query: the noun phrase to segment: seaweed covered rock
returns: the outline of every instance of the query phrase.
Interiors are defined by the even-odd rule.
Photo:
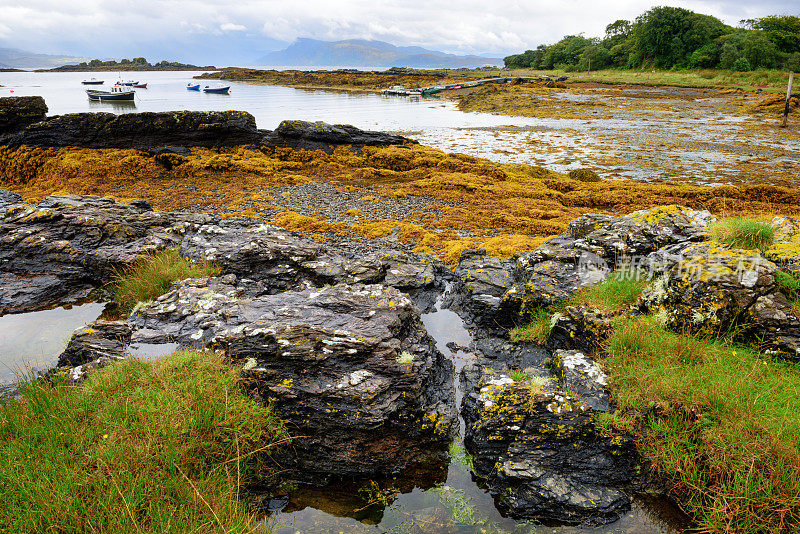
[[[559,351],[555,359],[555,374],[551,375],[540,369],[528,369],[528,379],[520,381],[512,380],[508,375],[483,366],[466,366],[461,374],[466,389],[461,411],[466,424],[465,446],[472,455],[476,472],[487,480],[488,488],[499,504],[512,518],[564,523],[611,522],[630,507],[630,500],[626,491],[637,471],[638,460],[632,440],[626,436],[607,436],[595,427],[594,414],[609,410],[609,399],[605,387],[605,377],[595,363],[576,351]]]
[[[194,214],[175,214],[152,212],[146,202],[136,201],[129,204],[116,203],[113,199],[93,196],[61,195],[44,198],[38,205],[17,202],[7,205],[0,212],[0,301],[0,311],[8,312],[31,311],[59,303],[72,302],[84,297],[95,287],[111,280],[116,269],[129,264],[143,255],[178,243],[182,237],[172,229],[175,224],[197,224],[210,220],[209,216]]]
[[[181,254],[197,262],[211,261],[220,266],[224,272],[262,282],[265,292],[273,293],[287,290],[341,283],[382,283],[406,290],[434,286],[437,272],[444,268],[439,261],[427,255],[389,251],[364,255],[356,255],[341,247],[324,245],[269,225],[243,225],[224,221],[219,223],[186,228],[186,237],[181,246]]]
[[[157,343],[169,340],[184,345],[220,348],[242,364],[246,386],[257,396],[273,405],[296,437],[290,446],[272,456],[282,465],[281,479],[320,483],[331,477],[361,477],[391,474],[442,453],[451,439],[456,419],[452,383],[452,364],[439,353],[423,327],[417,309],[408,297],[396,289],[379,285],[343,285],[266,295],[251,291],[257,282],[238,284],[234,274],[218,278],[188,280],[177,284],[170,292],[134,313],[132,342]]]
[[[696,243],[684,249],[679,262],[675,263],[665,276],[654,283],[644,297],[649,307],[662,313],[669,327],[677,331],[715,336],[730,333],[741,339],[758,342],[767,350],[778,352],[795,359],[800,358],[800,321],[795,310],[775,278],[776,266],[771,262],[764,259],[758,251],[731,249],[715,242]]]
[[[173,111],[169,112],[149,112],[117,114],[107,113],[81,113],[53,116],[30,125],[22,130],[6,135],[0,135],[0,144],[15,146],[23,145],[49,147],[59,147],[76,146],[86,148],[129,148],[148,149],[164,145],[217,147],[247,144],[260,144],[263,134],[257,129],[254,117],[249,113],[238,111]]]
[[[639,264],[646,256],[665,246],[701,241],[706,238],[704,229],[713,219],[710,213],[679,206],[664,206],[620,216],[590,214],[572,221],[568,231],[545,242],[535,250],[516,256],[507,289],[500,299],[486,299],[491,305],[482,308],[473,306],[475,312],[484,314],[477,322],[507,327],[526,320],[532,311],[567,300],[578,290],[588,285],[602,281],[612,269],[620,267],[632,268],[647,267]],[[473,266],[475,259],[470,256],[459,272],[475,278]],[[499,292],[499,288],[493,288],[492,298]],[[494,279],[501,279],[502,275],[498,272]],[[506,267],[501,264],[494,269]]]
[[[26,96],[22,97],[4,97],[0,98],[0,136],[17,131],[31,124],[44,120],[48,109],[43,98],[39,96]]]

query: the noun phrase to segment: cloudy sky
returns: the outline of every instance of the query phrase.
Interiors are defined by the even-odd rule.
[[[355,38],[383,40],[400,45],[417,45],[449,52],[500,56],[554,41],[566,34],[583,33],[588,36],[602,36],[606,24],[620,18],[631,20],[654,5],[674,5],[713,15],[732,25],[742,19],[774,14],[800,14],[797,0],[735,1],[731,0],[459,0],[455,2],[378,0],[15,0],[0,0],[0,47],[10,47],[45,53],[58,53],[96,57],[130,57],[142,55],[149,58],[246,64],[265,52],[282,48],[299,36],[328,40]]]

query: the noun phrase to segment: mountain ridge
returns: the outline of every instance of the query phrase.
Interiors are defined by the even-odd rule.
[[[384,41],[354,39],[335,41],[324,41],[307,38],[298,38],[285,49],[268,53],[256,60],[263,65],[286,66],[333,66],[378,67],[404,66],[411,67],[476,67],[502,64],[502,59],[472,55],[456,55],[415,46],[400,47]]]

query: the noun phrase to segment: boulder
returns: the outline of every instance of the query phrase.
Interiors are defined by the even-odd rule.
[[[569,306],[562,312],[558,312],[554,315],[553,326],[548,341],[548,346],[560,349],[568,349],[579,350],[591,355],[601,351],[607,338],[611,332],[612,325],[610,316],[602,311],[573,306]]]
[[[125,321],[111,321],[99,320],[76,330],[72,335],[64,352],[58,358],[58,367],[77,367],[98,359],[107,359],[111,360],[122,359],[126,357],[126,347],[131,336],[131,328]]]
[[[353,284],[253,296],[255,281],[238,283],[234,274],[216,278],[185,280],[153,303],[138,310],[130,319],[133,343],[160,343],[171,341],[186,346],[219,348],[241,364],[246,387],[265,402],[272,404],[295,436],[291,445],[272,456],[283,467],[280,479],[319,483],[338,477],[366,477],[391,474],[439,455],[446,449],[456,425],[451,363],[439,353],[423,327],[416,308],[407,296],[390,286]]]
[[[0,136],[20,130],[31,124],[44,120],[48,109],[43,98],[39,96],[27,96],[23,97],[4,97],[0,98]]]
[[[330,145],[379,146],[405,144],[415,144],[417,142],[401,136],[373,131],[365,131],[350,125],[332,125],[321,121],[313,122],[294,120],[283,120],[277,129],[265,136],[265,144],[273,146],[308,149],[321,149],[326,150]]]
[[[793,273],[797,276],[800,276],[800,220],[794,218],[784,217],[775,217],[772,222],[773,227],[776,229],[774,243],[765,250],[764,256],[782,269]]]
[[[715,242],[696,243],[684,249],[680,258],[663,277],[658,279],[646,293],[643,300],[650,310],[663,314],[667,325],[675,331],[717,336],[731,332],[744,341],[757,341],[766,349],[800,360],[800,320],[782,288],[775,281],[775,265],[764,258],[758,251],[731,249]]]
[[[638,459],[633,442],[628,436],[603,434],[594,425],[594,414],[609,411],[609,398],[605,386],[605,376],[594,363],[577,351],[559,351],[554,358],[552,374],[541,369],[527,369],[528,379],[516,382],[505,373],[478,365],[466,366],[462,372],[462,382],[466,387],[461,409],[466,425],[465,446],[472,455],[476,473],[486,479],[487,486],[499,505],[513,518],[563,523],[603,523],[615,520],[630,507],[630,500],[626,492],[637,471]]]

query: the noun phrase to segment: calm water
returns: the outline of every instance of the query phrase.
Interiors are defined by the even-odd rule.
[[[14,382],[16,376],[35,370],[42,370],[54,366],[58,356],[64,349],[73,331],[95,320],[103,312],[104,304],[90,303],[66,308],[59,308],[29,313],[0,316],[0,386]]]

